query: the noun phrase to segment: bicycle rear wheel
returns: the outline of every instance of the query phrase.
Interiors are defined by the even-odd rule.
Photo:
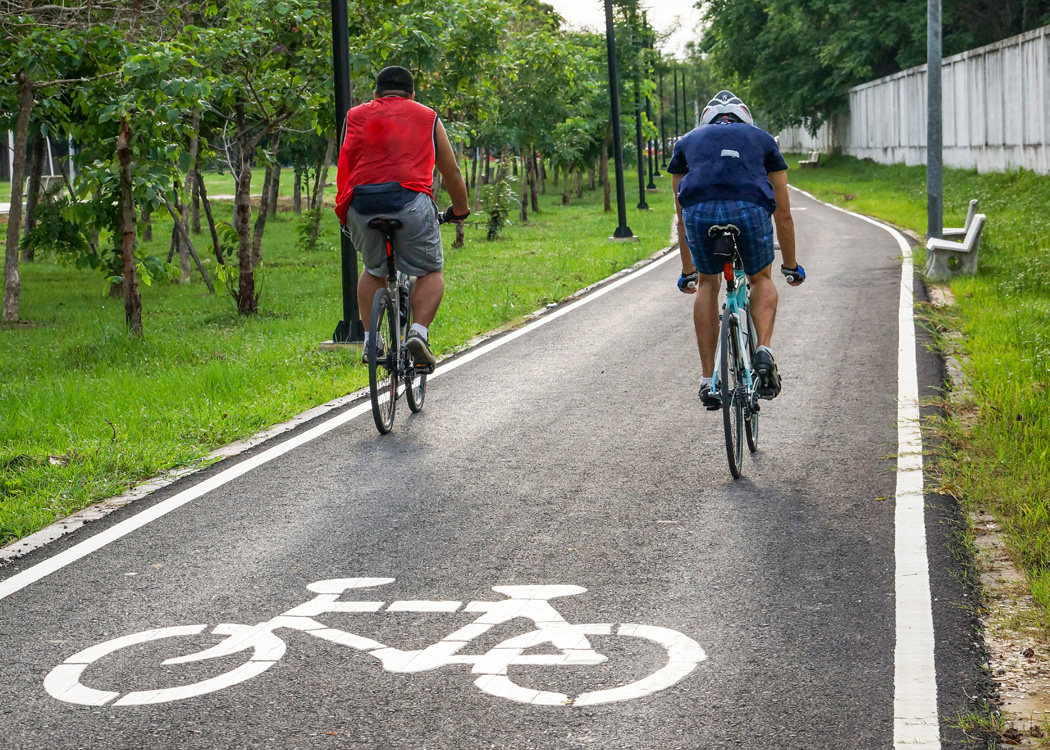
[[[388,289],[384,288],[377,291],[373,301],[369,331],[369,342],[367,352],[370,394],[373,417],[380,434],[387,434],[392,428],[396,409],[398,376],[397,366],[398,333],[396,326],[395,302],[391,297]],[[379,350],[380,338],[384,343],[384,351]]]
[[[720,339],[721,350],[720,365],[720,386],[728,464],[733,478],[740,478],[743,451],[744,433],[744,407],[743,400],[746,389],[743,379],[737,332],[738,324],[729,311],[724,309],[721,316]]]
[[[758,411],[754,407],[757,402],[752,400],[745,410],[745,432],[750,453],[757,451],[758,435]],[[747,345],[749,354],[749,361],[753,363],[758,341],[750,311],[747,312],[748,331]]]
[[[427,373],[417,371],[409,353],[407,360],[407,370],[405,376],[405,388],[407,400],[410,410],[415,414],[422,410],[426,394]],[[403,325],[406,335],[411,326],[412,321],[410,304]],[[409,299],[411,304],[411,293],[414,286],[413,281],[409,285]]]

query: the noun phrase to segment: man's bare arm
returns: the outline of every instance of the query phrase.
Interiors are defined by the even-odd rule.
[[[672,174],[672,190],[675,197],[675,204],[677,216],[677,224],[678,242],[681,258],[683,274],[687,274],[691,273],[695,270],[688,244],[686,240],[686,236],[682,210],[677,198],[679,184],[685,175],[676,174]]]
[[[782,255],[782,264],[789,269],[797,267],[794,226],[790,208],[787,174],[785,170],[768,173],[768,177],[774,189],[774,196],[777,204],[773,217],[775,222]]]
[[[462,216],[469,213],[469,203],[468,192],[457,162],[455,154],[443,125],[438,119],[435,126],[436,165],[443,178],[446,189],[451,199],[454,212],[458,215]]]

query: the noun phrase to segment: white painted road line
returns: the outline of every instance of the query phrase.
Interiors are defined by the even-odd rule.
[[[925,750],[941,750],[935,663],[935,645],[924,512],[924,485],[914,316],[913,261],[911,248],[904,236],[894,228],[870,218],[829,204],[823,204],[882,228],[895,238],[903,256],[900,290],[898,355],[898,457],[895,514],[895,563],[896,636],[894,693],[894,745]],[[813,200],[823,203],[809,193],[798,190]]]
[[[275,446],[245,460],[105,530],[74,546],[0,582],[0,600],[79,560],[188,503],[301,446],[340,427],[361,415],[371,411],[370,401],[355,407]],[[662,265],[670,259],[679,257],[677,253],[669,253],[609,284],[596,290],[579,300],[538,319],[531,323],[440,366],[430,379],[443,375],[528,333],[590,302]]]

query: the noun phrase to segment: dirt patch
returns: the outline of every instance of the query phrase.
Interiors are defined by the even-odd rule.
[[[989,657],[989,673],[996,686],[994,697],[1004,720],[1001,738],[1006,746],[1050,749],[1050,645],[1042,629],[1040,609],[1033,599],[1027,578],[1010,557],[999,526],[993,516],[982,510],[971,514],[970,522],[977,551],[976,562],[982,585],[982,607],[980,615],[984,629],[984,639]],[[957,418],[969,420],[978,418],[959,359],[963,356],[957,351],[944,352],[947,360],[953,406]],[[937,306],[951,306],[954,300],[948,287],[929,284],[931,302]],[[948,335],[949,348],[955,350],[956,336]]]

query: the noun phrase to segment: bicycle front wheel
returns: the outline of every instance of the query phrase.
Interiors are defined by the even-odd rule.
[[[743,379],[739,346],[738,323],[728,310],[723,310],[720,331],[720,385],[727,456],[732,477],[737,478],[741,476],[744,435],[744,402],[746,387]]]
[[[396,326],[395,302],[391,297],[388,289],[384,288],[377,291],[373,301],[369,331],[369,342],[367,350],[367,356],[369,375],[369,387],[373,417],[378,430],[382,434],[389,433],[392,428],[396,409],[398,376],[397,371],[398,332]]]

